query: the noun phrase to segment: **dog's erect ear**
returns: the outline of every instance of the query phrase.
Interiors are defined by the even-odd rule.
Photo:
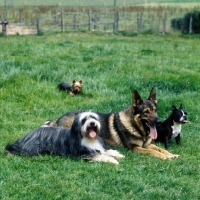
[[[176,106],[174,105],[172,105],[172,111],[176,110]]]
[[[148,98],[148,100],[150,100],[154,102],[156,105],[157,103],[156,96],[156,92],[155,88],[152,88],[152,89]]]
[[[82,84],[82,80],[80,80],[79,83]]]
[[[132,106],[135,107],[138,105],[142,104],[143,101],[140,96],[138,92],[136,91],[138,90],[134,90],[134,92],[132,94]]]
[[[76,82],[75,78],[72,82],[74,84]]]
[[[182,103],[181,102],[179,109],[183,109]]]

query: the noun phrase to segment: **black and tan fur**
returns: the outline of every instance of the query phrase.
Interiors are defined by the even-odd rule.
[[[136,89],[132,95],[132,105],[119,112],[113,113],[115,112],[105,114],[103,113],[97,113],[100,117],[100,121],[102,128],[100,133],[101,137],[105,140],[107,144],[112,145],[120,145],[125,147],[130,150],[138,152],[144,154],[149,154],[156,157],[163,159],[167,159],[178,158],[180,155],[174,155],[163,149],[158,147],[151,143],[153,138],[155,140],[157,137],[156,124],[160,123],[160,119],[157,117],[156,104],[156,91],[153,87],[148,98],[148,99],[143,100],[140,96]],[[47,126],[70,127],[71,126],[76,115],[83,112],[81,109],[77,111],[69,112],[57,119],[52,121],[46,121],[44,125]]]
[[[57,86],[60,91],[67,91],[71,94],[69,95],[74,95],[80,93],[82,89],[82,80],[78,81],[74,80],[72,82],[72,84],[71,84],[67,82],[62,82]]]
[[[5,152],[8,154],[25,155],[30,156],[34,156],[46,154],[52,154],[60,156],[78,157],[92,161],[107,162],[118,164],[118,161],[115,159],[125,157],[116,150],[109,149],[102,138],[99,135],[101,127],[99,120],[99,116],[95,113],[89,112],[83,112],[76,116],[71,128],[51,127],[41,127],[37,129],[32,131],[12,144],[8,144],[5,148]]]

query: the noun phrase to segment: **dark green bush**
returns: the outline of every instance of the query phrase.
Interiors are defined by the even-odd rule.
[[[175,18],[171,20],[171,27],[175,30],[182,30],[183,24],[183,18]]]
[[[190,12],[186,13],[184,17],[182,18],[175,19],[177,18],[175,18],[171,20],[171,27],[176,30],[181,30],[182,33],[186,34],[190,33],[190,21],[192,16],[192,22],[191,33],[195,33],[196,34],[200,33],[200,11],[192,11],[194,12]]]

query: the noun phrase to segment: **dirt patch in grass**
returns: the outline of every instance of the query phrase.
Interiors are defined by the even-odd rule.
[[[24,35],[29,35],[36,34],[37,32],[35,29],[24,26],[20,26],[8,25],[7,28],[7,35],[13,35],[17,34]]]

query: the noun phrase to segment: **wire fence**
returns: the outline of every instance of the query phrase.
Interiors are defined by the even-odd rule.
[[[128,30],[135,32],[149,31],[147,30],[156,31],[165,34],[166,32],[175,31],[171,27],[171,20],[177,18],[183,17],[185,13],[193,10],[193,8],[171,7],[167,6],[151,7],[142,6],[104,7],[80,7],[58,6],[29,6],[13,6],[1,7],[0,14],[2,17],[2,31],[7,31],[7,34],[36,34],[48,31],[95,31],[112,32]],[[3,23],[5,19],[7,24]]]

